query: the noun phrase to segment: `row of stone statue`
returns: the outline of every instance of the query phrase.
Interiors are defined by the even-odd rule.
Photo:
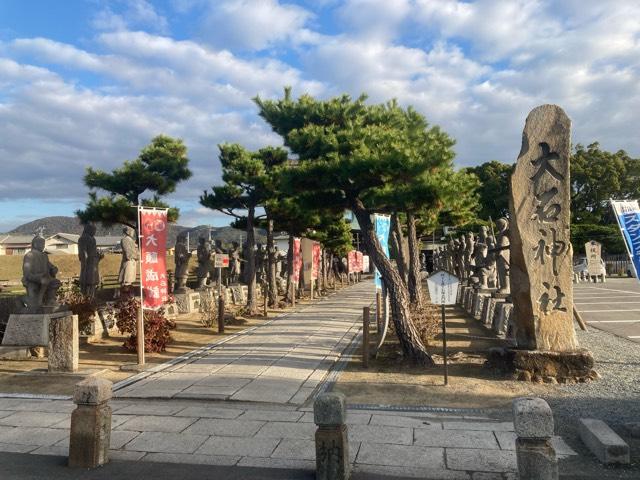
[[[213,245],[205,237],[199,237],[196,253],[197,263],[196,273],[198,280],[198,288],[205,287],[217,279],[214,266],[216,255],[228,255],[229,263],[228,268],[223,269],[223,282],[228,284],[243,283],[249,283],[246,277],[247,247],[246,242],[241,249],[239,242],[232,242],[230,248],[224,250],[222,240],[215,240]],[[189,273],[189,261],[192,255],[188,248],[186,232],[178,236],[175,247],[175,292],[183,294],[186,290],[186,284]],[[265,283],[268,269],[268,249],[259,242],[254,253],[256,278],[258,283]],[[276,276],[281,277],[282,273],[287,271],[283,264],[286,260],[286,254],[275,246],[273,252],[276,269]]]
[[[480,227],[480,231],[477,236],[470,232],[457,238],[451,238],[446,246],[438,247],[434,253],[434,270],[446,270],[457,276],[460,280],[483,289],[496,289],[500,293],[508,294],[510,290],[510,253],[509,224],[507,219],[502,218],[496,221],[497,237],[485,226]]]

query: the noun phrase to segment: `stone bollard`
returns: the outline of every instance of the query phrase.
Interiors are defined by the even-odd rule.
[[[517,398],[513,403],[513,411],[515,431],[517,436],[516,441],[516,453],[519,476],[519,480],[557,480],[559,477],[557,460],[555,450],[550,441],[554,431],[554,423],[552,411],[547,402],[540,398],[529,398]]]
[[[93,468],[100,466],[108,462],[108,458],[110,443],[112,410],[107,403],[112,396],[112,382],[99,378],[89,378],[75,385],[73,400],[77,407],[72,413],[71,422],[68,466],[72,467]]]
[[[348,434],[346,422],[346,404],[344,395],[337,393],[326,393],[318,396],[314,403],[314,421],[318,428],[315,435],[316,453],[316,480],[348,480],[350,476],[350,470],[348,440]]]

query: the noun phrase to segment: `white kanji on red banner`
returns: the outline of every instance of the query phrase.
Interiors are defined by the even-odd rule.
[[[141,278],[143,294],[143,306],[147,309],[159,309],[168,299],[168,288],[166,264],[167,220],[167,211],[163,210],[140,207],[139,212],[139,220],[141,251]]]

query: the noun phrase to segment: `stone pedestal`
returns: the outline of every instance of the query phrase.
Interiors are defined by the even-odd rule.
[[[7,323],[4,336],[2,342],[2,346],[36,346],[47,347],[49,343],[49,324],[52,319],[63,317],[70,315],[68,310],[63,312],[31,314],[11,314]]]
[[[493,348],[488,351],[487,367],[493,368],[518,380],[527,381],[533,381],[539,383],[568,383],[583,382],[598,378],[598,374],[594,369],[594,360],[591,352],[585,349],[581,349],[574,352],[551,352],[511,349]]]
[[[166,318],[169,319],[175,320],[178,316],[179,312],[179,310],[178,306],[176,302],[172,302],[174,303],[169,303],[164,305],[165,313]]]
[[[48,372],[53,373],[61,372],[70,373],[78,372],[79,353],[78,316],[67,314],[67,316],[52,318],[49,323],[48,360]]]
[[[474,294],[472,309],[471,314],[475,319],[480,320],[482,316],[482,312],[484,307],[485,302],[490,299],[490,295],[486,293],[480,293],[479,291]]]
[[[236,284],[238,285],[233,285],[228,288],[231,290],[231,299],[234,305],[243,305],[246,303],[248,294],[248,286],[242,285]]]
[[[492,329],[496,334],[501,335],[506,335],[511,317],[513,308],[512,303],[502,302],[496,305],[494,320],[492,324]]]
[[[552,412],[549,406],[542,398],[520,398],[513,401],[514,426],[517,437],[516,442],[516,453],[519,477],[522,480],[557,480],[559,477],[557,460],[555,450],[551,444],[551,439],[554,433],[554,424]]]
[[[496,307],[499,303],[505,302],[503,299],[497,299],[491,296],[485,303],[483,309],[482,316],[482,320],[483,324],[489,327],[493,326],[493,320]]]
[[[315,435],[316,453],[316,480],[348,480],[350,476],[348,433],[346,422],[346,407],[344,395],[337,393],[320,394],[314,402],[314,421],[318,428]]]
[[[174,294],[175,302],[177,305],[179,313],[187,314],[190,313],[199,312],[200,306],[200,296],[198,292],[190,292],[183,294]]]
[[[108,462],[111,428],[111,420],[112,412],[108,402],[112,395],[112,384],[108,380],[97,378],[90,378],[75,385],[73,401],[78,407],[72,412],[71,423],[68,466],[72,467],[93,468],[100,466]]]

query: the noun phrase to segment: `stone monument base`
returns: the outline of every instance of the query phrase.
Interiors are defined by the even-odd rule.
[[[510,301],[510,298],[511,294],[509,293],[497,292],[497,291],[493,293],[492,292],[492,297],[498,299],[503,299],[509,301]]]
[[[52,319],[57,319],[71,315],[71,311],[62,311],[53,313],[45,313],[11,314],[7,323],[4,336],[2,342],[2,346],[20,346],[33,347],[37,346],[48,347],[49,341],[49,324]]]
[[[33,358],[30,347],[20,346],[0,346],[0,360],[28,360]]]
[[[179,313],[190,313],[199,312],[200,308],[200,294],[194,291],[184,294],[174,294],[176,304],[177,304]]]
[[[599,378],[598,374],[594,369],[594,360],[591,352],[585,349],[581,349],[574,352],[559,352],[497,348],[491,348],[485,366],[499,371],[504,374],[512,376],[514,380],[529,381],[540,383],[580,383]]]

